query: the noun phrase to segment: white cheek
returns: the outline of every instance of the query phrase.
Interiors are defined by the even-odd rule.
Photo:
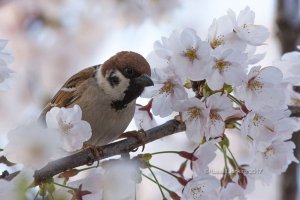
[[[118,71],[115,72],[115,76],[116,76],[119,78],[120,82],[119,84],[113,87],[110,84],[107,80],[107,77],[104,77],[100,71],[99,69],[97,76],[99,84],[103,89],[105,93],[109,95],[113,100],[121,100],[124,98],[125,94],[124,92],[126,91],[129,85],[129,82],[130,80],[126,78]],[[109,74],[110,73],[106,73],[108,77]]]

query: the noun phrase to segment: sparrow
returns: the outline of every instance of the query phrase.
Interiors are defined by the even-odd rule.
[[[135,110],[136,100],[141,94],[146,86],[153,86],[153,82],[150,77],[151,73],[150,65],[143,56],[135,52],[123,51],[113,56],[102,64],[87,68],[70,77],[47,105],[46,105],[39,118],[44,125],[46,113],[54,107],[72,107],[77,104],[82,110],[82,119],[90,123],[92,130],[92,137],[86,142],[90,145],[101,146],[107,144],[112,141],[117,139],[126,129],[133,117]]]

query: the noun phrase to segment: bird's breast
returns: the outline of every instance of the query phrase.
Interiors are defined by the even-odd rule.
[[[130,103],[123,109],[116,111],[111,105],[112,101],[100,90],[100,92],[98,88],[90,88],[84,92],[83,96],[76,102],[81,107],[82,111],[82,119],[90,123],[92,130],[92,136],[88,142],[88,144],[97,145],[104,145],[118,138],[125,130],[129,124],[133,117],[135,110],[135,100]],[[91,93],[95,95],[87,95],[87,93]],[[85,96],[89,96],[88,100]]]

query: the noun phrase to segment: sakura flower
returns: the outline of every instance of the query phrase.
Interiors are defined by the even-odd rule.
[[[285,99],[284,96],[284,88],[280,84],[282,80],[282,72],[278,68],[272,67],[261,68],[260,66],[255,66],[257,67],[252,67],[246,79],[241,86],[236,88],[236,96],[245,102],[246,106],[249,108],[259,109],[260,108],[267,105],[270,106],[279,106],[283,105]]]
[[[294,119],[289,118],[290,113],[287,109],[281,108],[283,109],[275,109],[271,107],[264,107],[258,111],[252,111],[248,113],[242,122],[241,131],[243,135],[248,135],[252,137],[256,146],[259,148],[262,148],[270,144],[274,140],[279,137],[285,140],[290,139],[292,134],[296,127]]]
[[[138,164],[133,160],[111,160],[104,164],[103,167],[104,171],[104,175],[102,180],[104,185],[103,186],[103,199],[108,200],[114,200],[118,199],[122,200],[135,199],[136,183],[141,181],[141,176]]]
[[[233,105],[230,99],[224,94],[218,93],[216,93],[208,97],[207,102],[207,106],[209,110],[209,117],[206,126],[205,136],[208,138],[212,137],[212,138],[220,136],[224,133],[225,129],[225,120],[229,117],[238,112],[234,110]]]
[[[158,125],[152,114],[150,110],[151,107],[149,107],[149,110],[147,110],[147,104],[146,106],[142,106],[137,104],[135,110],[134,119],[135,123],[139,130],[140,129],[147,130],[152,128]]]
[[[177,111],[181,111],[182,113],[182,118],[186,125],[186,132],[188,139],[196,143],[200,143],[204,137],[205,129],[208,117],[208,110],[205,105],[202,101],[195,97],[185,100],[180,106],[176,108]]]
[[[81,149],[84,142],[88,140],[92,136],[91,127],[88,122],[82,120],[82,111],[78,105],[74,105],[73,108],[61,108],[55,107],[50,110],[46,115],[46,120],[48,128],[53,128],[57,129],[61,132],[60,136],[62,143],[62,147],[65,151],[70,152]]]
[[[58,135],[54,129],[43,129],[40,125],[36,123],[21,126],[13,130],[8,133],[8,144],[4,148],[4,154],[8,160],[14,163],[18,163],[22,164],[27,167],[35,170],[39,169],[48,163],[52,159],[56,158],[59,154],[59,151],[58,151],[60,144],[59,138],[56,136]]]
[[[209,87],[213,90],[218,90],[222,88],[225,83],[234,86],[239,86],[246,77],[246,67],[247,55],[238,51],[233,49],[229,49],[221,46],[217,48],[212,51],[211,55],[214,59],[213,65],[209,66],[210,69],[207,74],[206,80]]]
[[[184,200],[213,200],[217,199],[217,189],[220,185],[218,180],[216,177],[208,175],[203,175],[205,176],[200,176],[192,179],[185,187],[183,191],[183,195],[181,199]]]
[[[285,172],[288,166],[291,162],[295,162],[298,163],[298,161],[295,157],[293,152],[295,148],[295,144],[291,141],[274,140],[270,145],[260,149],[257,149],[255,156],[255,159],[252,164],[256,167],[254,168],[262,169],[262,172],[260,177],[259,178],[263,180],[266,180],[271,178],[273,174],[279,175],[284,172]]]
[[[179,77],[167,69],[161,69],[155,68],[153,71],[152,75],[152,79],[155,84],[151,87],[145,88],[145,90],[143,94],[142,93],[142,97],[153,98],[152,106],[152,110],[154,115],[158,115],[162,117],[165,117],[171,114],[173,111],[174,106],[178,101],[183,100],[187,97],[187,93],[184,88]]]
[[[11,73],[12,73],[12,70],[11,70],[6,66],[12,62],[12,58],[11,54],[7,53],[3,51],[7,43],[7,40],[1,40],[0,38],[0,83],[2,83],[7,79],[9,78]]]
[[[79,188],[81,184],[82,185],[80,190],[89,192],[91,193],[83,196],[82,197],[83,199],[81,200],[92,200],[96,199],[99,200],[103,199],[103,187],[104,183],[103,180],[104,174],[104,170],[100,167],[97,168],[89,170],[89,174],[84,178],[68,183],[68,186],[75,188]],[[61,194],[61,196],[65,195],[66,197],[66,194]]]
[[[192,168],[194,176],[200,176],[208,172],[208,164],[214,160],[216,156],[216,152],[217,148],[213,142],[208,141],[207,143],[201,144],[200,145],[196,151],[195,150],[194,156],[197,157],[197,160],[192,162]]]
[[[268,29],[264,26],[260,25],[254,25],[255,13],[247,6],[244,10],[240,11],[240,12],[237,18],[236,15],[232,10],[228,10],[228,14],[231,19],[233,24],[234,24],[234,31],[240,39],[241,39],[247,42],[248,44],[256,46],[261,45],[265,42],[269,35]]]
[[[231,18],[227,15],[226,15],[214,20],[213,21],[213,22],[209,28],[208,35],[208,40],[210,45],[212,49],[214,49],[220,46],[226,46],[226,48],[231,48],[238,49],[242,51],[245,50],[246,46],[247,45],[245,41],[241,40],[237,36],[233,31],[233,24]]]
[[[275,66],[281,69],[284,73],[283,72],[284,78],[284,80],[293,84],[294,85],[300,85],[300,81],[299,77],[300,71],[300,52],[298,51],[293,51],[283,54],[280,60],[274,62],[274,66]]]
[[[155,48],[156,53],[167,59],[171,62],[173,67],[176,74],[182,76],[186,76],[190,79],[195,81],[204,79],[207,69],[206,70],[207,63],[212,62],[209,55],[210,48],[208,43],[201,40],[193,29],[184,29],[181,33],[175,32],[171,35],[169,39],[163,39],[162,43],[156,43]]]
[[[218,193],[218,199],[221,200],[225,200],[236,199],[236,198],[240,200],[246,200],[244,192],[245,190],[240,186],[237,183],[231,182],[227,184],[226,188],[222,187]]]
[[[0,179],[0,199],[11,200],[24,200],[26,196],[26,191],[28,188],[33,182],[34,181],[33,176],[33,170],[27,169],[23,169],[17,176],[10,181],[4,180],[5,179]]]

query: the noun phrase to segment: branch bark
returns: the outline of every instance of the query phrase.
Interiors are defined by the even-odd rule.
[[[87,149],[74,154],[51,162],[43,168],[35,172],[34,177],[36,183],[40,183],[47,180],[60,173],[70,169],[88,164],[92,161],[94,157],[92,149]],[[142,145],[136,138],[131,137],[124,140],[118,141],[101,147],[97,147],[97,150],[102,153],[96,160],[101,160],[110,157],[127,153],[138,147]],[[175,120],[171,120],[161,125],[156,127],[155,127],[145,132],[144,140],[146,144],[166,136],[174,134],[185,130],[185,125]],[[289,106],[291,113],[291,117],[300,117],[300,107]]]
[[[90,163],[94,157],[93,153],[91,149],[87,149],[74,154],[51,162],[43,168],[35,172],[34,177],[37,184],[48,180],[54,176],[66,170],[85,165]],[[97,147],[97,150],[102,153],[96,160],[101,160],[112,156],[124,154],[129,152],[138,147],[142,145],[136,138],[131,137],[124,140],[118,141],[101,147]],[[175,120],[170,120],[170,121],[146,131],[145,132],[144,140],[145,144],[175,133],[180,132],[185,130],[185,125]]]

